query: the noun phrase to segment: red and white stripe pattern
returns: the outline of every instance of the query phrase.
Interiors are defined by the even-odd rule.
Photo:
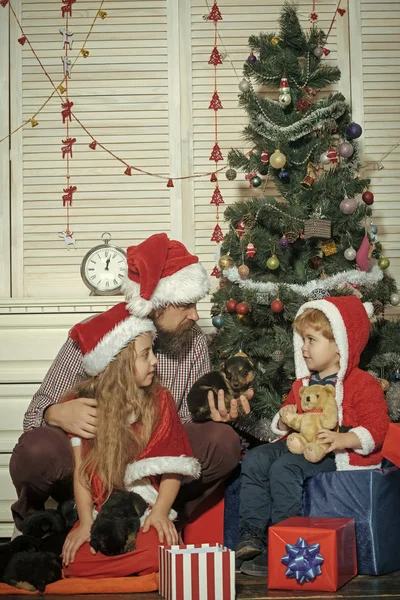
[[[195,545],[178,545],[159,547],[159,594],[167,600],[235,600],[235,552],[219,544],[197,544]]]

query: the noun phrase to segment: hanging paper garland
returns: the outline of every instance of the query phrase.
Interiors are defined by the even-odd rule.
[[[208,21],[214,21],[214,47],[212,51],[208,62],[214,66],[214,91],[208,108],[214,111],[214,126],[215,136],[214,145],[210,156],[210,160],[215,162],[215,171],[218,171],[218,162],[224,159],[218,143],[218,110],[223,108],[217,89],[217,66],[223,62],[217,46],[218,40],[218,21],[223,20],[216,1],[215,2],[207,18]],[[209,180],[215,183],[215,187],[210,204],[215,205],[216,209],[216,224],[214,228],[211,240],[220,243],[224,238],[223,233],[219,225],[219,208],[224,202],[219,186],[218,180],[214,172]],[[215,267],[210,275],[219,277],[221,272]]]

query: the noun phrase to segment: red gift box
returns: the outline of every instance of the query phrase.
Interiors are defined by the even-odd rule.
[[[354,519],[336,518],[321,518],[291,517],[269,528],[268,541],[268,589],[327,591],[335,591],[354,577],[357,573],[356,543]]]
[[[400,423],[390,423],[384,442],[382,449],[382,455],[389,460],[394,464],[400,468]]]
[[[159,594],[167,600],[235,600],[235,552],[219,544],[188,544],[188,545],[159,546]]]

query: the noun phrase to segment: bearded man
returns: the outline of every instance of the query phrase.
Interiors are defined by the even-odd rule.
[[[238,416],[236,401],[232,403],[230,413],[225,409],[223,391],[218,394],[218,408],[211,411],[212,420],[204,423],[192,423],[186,400],[193,383],[211,369],[205,335],[196,323],[199,317],[195,304],[209,292],[209,282],[207,274],[197,257],[189,253],[182,243],[169,239],[165,233],[153,235],[140,244],[127,249],[128,272],[123,287],[127,308],[133,316],[152,318],[158,332],[154,350],[158,360],[156,374],[161,384],[170,390],[187,433],[194,454],[202,466],[201,479],[182,486],[176,503],[181,510],[181,524],[195,515],[205,500],[235,468],[240,458],[240,437],[230,425]],[[35,510],[42,509],[49,496],[60,502],[73,496],[73,461],[68,434],[87,439],[95,438],[97,417],[96,398],[77,398],[65,403],[59,401],[66,391],[87,377],[82,364],[82,354],[77,343],[68,337],[47,373],[41,386],[33,397],[24,417],[24,431],[13,451],[10,463],[10,472],[19,499],[11,506],[15,525],[14,536],[20,532],[23,519]],[[245,414],[251,412],[247,398],[240,397]],[[108,310],[102,315],[107,318]]]

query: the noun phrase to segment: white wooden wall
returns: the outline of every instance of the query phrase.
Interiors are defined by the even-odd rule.
[[[40,126],[25,128],[0,145],[0,536],[10,533],[9,505],[15,494],[7,472],[10,454],[21,429],[23,412],[73,323],[112,305],[119,298],[91,299],[79,276],[79,264],[89,248],[97,243],[103,231],[111,231],[114,242],[124,247],[140,241],[153,232],[165,231],[199,254],[209,273],[213,266],[214,246],[209,240],[214,224],[214,207],[209,205],[214,185],[206,178],[184,180],[168,190],[164,182],[144,175],[124,176],[124,167],[99,149],[89,151],[90,138],[74,125],[71,132],[78,140],[71,165],[72,183],[78,186],[72,213],[72,228],[78,241],[78,250],[68,252],[56,235],[66,226],[60,198],[66,175],[59,147],[65,131],[61,122],[59,98],[54,98],[37,118]],[[73,69],[70,92],[75,111],[98,139],[133,165],[166,175],[176,176],[207,171],[212,167],[209,157],[213,143],[213,112],[207,108],[213,91],[212,66],[207,64],[213,44],[213,24],[204,20],[213,0],[176,0],[114,0],[103,5],[108,17],[97,22],[88,44],[89,58],[80,58]],[[352,103],[354,119],[363,125],[363,161],[376,161],[400,139],[399,113],[400,11],[398,0],[342,0],[347,15],[338,17],[329,40],[329,62],[338,63],[343,75],[338,87]],[[231,147],[239,147],[246,116],[236,102],[242,66],[248,55],[247,38],[252,33],[275,30],[283,0],[218,0],[224,21],[219,23],[221,53],[228,54],[218,72],[218,90],[224,109],[219,112],[220,145],[225,158]],[[20,33],[12,19],[0,19],[0,138],[33,114],[52,90],[28,49],[15,42]],[[397,199],[400,182],[397,166],[400,152],[399,148],[383,161],[385,170],[368,170],[375,196],[374,215],[385,250],[392,263],[391,273],[400,281],[400,214]],[[42,61],[55,81],[61,79],[61,36],[57,30],[63,25],[59,5],[51,0],[41,0],[33,6],[30,0],[13,0],[13,5]],[[74,33],[74,57],[98,8],[99,0],[80,0],[74,6],[70,28]],[[255,193],[241,175],[233,183],[220,176],[221,191],[227,204]],[[327,29],[338,1],[316,0],[321,26]],[[208,298],[200,304],[201,326],[210,327]],[[299,2],[303,26],[307,26],[311,2]],[[389,309],[390,314],[399,314],[399,309]]]

